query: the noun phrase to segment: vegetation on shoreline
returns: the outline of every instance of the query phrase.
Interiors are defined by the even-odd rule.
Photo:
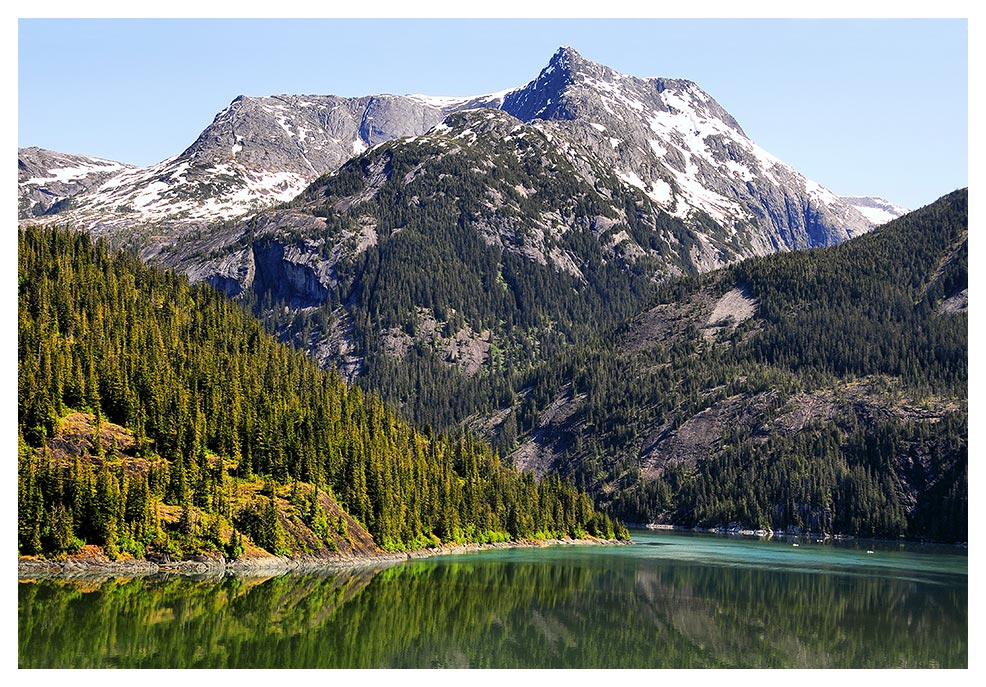
[[[355,524],[384,550],[404,550],[441,542],[494,541],[521,538],[590,535],[611,538],[624,532],[609,519],[594,511],[588,498],[556,476],[539,482],[504,465],[488,445],[464,433],[445,437],[398,420],[377,397],[363,394],[265,333],[258,322],[209,286],[190,286],[183,277],[145,265],[126,253],[111,254],[84,233],[28,227],[19,231],[18,315],[19,551],[23,554],[59,554],[97,543],[110,554],[189,553],[211,549],[235,557],[252,545],[276,554],[292,551],[325,552],[353,543],[349,529]],[[69,441],[63,431],[68,417],[89,428],[91,436]],[[109,424],[120,441],[106,447],[103,431]]]

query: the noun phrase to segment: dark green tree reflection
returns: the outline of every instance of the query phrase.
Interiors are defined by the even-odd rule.
[[[231,577],[199,581],[176,577],[84,582],[46,580],[19,584],[19,662],[21,667],[212,667],[223,668],[442,667],[661,668],[684,667],[957,667],[967,666],[967,588],[965,576],[927,573],[917,576],[736,567],[638,557],[626,552],[592,556],[580,552],[533,555],[490,554],[420,561],[379,570],[256,579]]]

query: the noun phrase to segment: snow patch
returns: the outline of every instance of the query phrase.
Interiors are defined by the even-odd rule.
[[[132,203],[135,208],[141,208],[149,205],[159,200],[161,193],[169,188],[168,184],[162,181],[155,181],[146,187],[133,199]]]
[[[626,183],[639,189],[643,192],[656,203],[663,205],[669,202],[673,196],[671,186],[662,180],[657,180],[649,187],[634,171],[621,171],[617,170],[617,176]]]
[[[461,138],[468,139],[469,144],[475,143],[477,139],[477,134],[468,127],[454,137],[455,139]]]
[[[491,101],[501,104],[506,95],[518,89],[514,87],[487,94],[461,97],[457,96],[434,96],[423,94],[408,94],[405,97],[435,108],[444,109],[457,107],[473,101]]]
[[[839,199],[833,193],[816,182],[806,178],[804,180],[807,193],[812,198],[826,205],[837,203]]]
[[[880,225],[890,221],[908,213],[907,209],[897,206],[882,198],[873,196],[861,197],[847,196],[840,199],[852,206],[871,222]]]
[[[867,219],[877,225],[882,225],[900,216],[887,211],[887,209],[858,205],[853,205],[854,208]]]
[[[751,181],[756,177],[749,169],[749,168],[733,160],[728,160],[724,163],[726,168],[730,170],[735,175],[740,177],[744,181]]]
[[[187,183],[185,175],[192,164],[188,161],[180,163],[176,169],[171,172],[170,176],[173,182],[177,184],[183,184]]]
[[[105,163],[101,162],[88,165],[83,164],[72,167],[52,168],[47,171],[54,176],[46,177],[33,177],[21,183],[28,184],[46,184],[56,182],[65,182],[86,177],[90,174],[95,173],[109,173],[127,168],[126,166],[116,162],[106,161]]]
[[[655,179],[651,185],[651,190],[646,194],[652,199],[660,205],[664,205],[670,203],[673,197],[672,187],[665,181],[661,179]]]
[[[431,107],[441,109],[465,103],[471,99],[455,96],[433,96],[422,94],[409,94],[406,97]]]
[[[686,160],[686,172],[681,172],[669,167],[673,175],[685,202],[678,205],[675,215],[681,218],[687,217],[691,207],[705,212],[722,225],[726,227],[726,219],[729,214],[736,215],[741,214],[742,209],[738,203],[723,196],[705,187],[695,178],[690,160]]]

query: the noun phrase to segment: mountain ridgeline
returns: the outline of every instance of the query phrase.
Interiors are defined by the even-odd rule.
[[[150,252],[210,222],[243,217],[272,204],[290,200],[320,175],[333,171],[368,148],[393,139],[424,134],[455,112],[479,109],[502,110],[521,121],[542,127],[561,154],[594,160],[680,218],[703,213],[710,221],[703,233],[710,239],[738,231],[747,234],[756,252],[832,244],[873,227],[854,206],[807,179],[751,141],[734,118],[696,84],[683,79],[634,77],[586,59],[571,47],[561,47],[530,83],[496,94],[459,98],[385,94],[355,98],[321,95],[237,96],[186,150],[151,167],[125,169],[101,185],[90,172],[95,160],[77,160],[67,167],[54,158],[49,165],[39,164],[46,151],[21,150],[21,218],[73,223],[118,240],[130,238]],[[141,238],[130,230],[140,224],[155,224],[155,236]],[[591,165],[581,165],[581,171],[592,175]],[[65,184],[78,176],[83,183]]]
[[[492,541],[530,537],[615,535],[611,520],[594,512],[587,497],[557,478],[539,482],[502,464],[488,446],[464,434],[442,437],[399,421],[378,398],[347,387],[336,374],[322,371],[304,355],[274,341],[253,318],[208,285],[190,286],[185,278],[143,264],[125,253],[111,254],[84,234],[28,227],[19,233],[18,413],[20,442],[18,547],[21,553],[65,553],[93,543],[112,553],[185,553],[215,550],[234,557],[253,545],[274,553],[328,554],[360,548],[398,550],[447,542]]]
[[[664,522],[693,526],[804,531],[961,541],[967,540],[968,464],[967,361],[968,193],[964,189],[841,246],[750,259],[716,272],[667,282],[651,306],[601,339],[571,348],[513,383],[516,403],[473,424],[494,437],[517,465],[540,474],[566,474],[594,495],[603,509],[630,522]]]

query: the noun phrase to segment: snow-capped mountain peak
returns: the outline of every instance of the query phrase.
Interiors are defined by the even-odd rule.
[[[501,109],[525,123],[535,123],[588,179],[605,168],[670,214],[694,223],[702,241],[715,234],[736,244],[706,266],[711,267],[745,255],[836,243],[873,227],[872,222],[822,186],[807,179],[750,140],[733,117],[695,83],[684,79],[633,77],[588,60],[571,47],[562,46],[533,80],[519,88],[473,97],[380,94],[356,98],[321,95],[238,96],[216,116],[195,142],[179,155],[147,168],[121,168],[116,175],[76,191],[69,216],[58,217],[91,226],[130,226],[141,223],[195,224],[238,217],[295,197],[312,181],[378,144],[396,138],[422,135],[455,111],[480,108]],[[28,219],[31,203],[22,201],[21,218]]]
[[[687,218],[695,213],[706,216],[730,234],[743,233],[747,252],[756,254],[835,243],[872,228],[871,222],[824,187],[805,178],[748,138],[738,122],[708,94],[692,81],[660,77],[636,78],[588,60],[570,48],[561,48],[534,81],[506,96],[502,108],[525,122],[541,120],[554,125],[556,132],[615,171],[620,178],[678,217]]]

